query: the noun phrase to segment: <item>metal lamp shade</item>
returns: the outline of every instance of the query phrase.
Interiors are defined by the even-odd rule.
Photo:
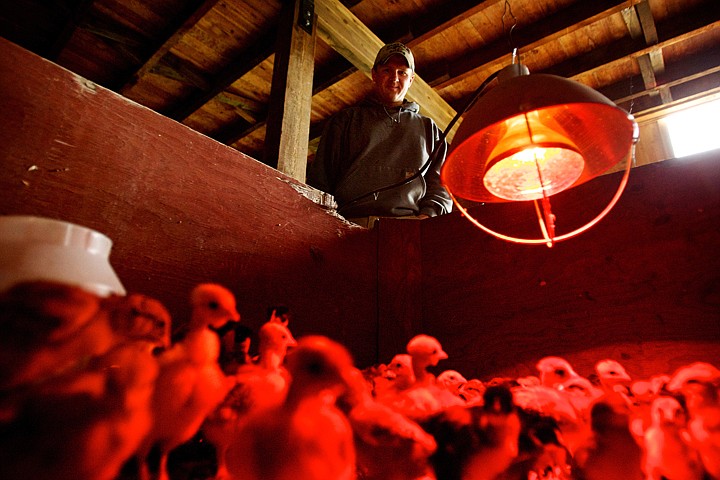
[[[452,196],[476,202],[496,202],[534,200],[552,195],[585,182],[603,173],[627,157],[637,137],[637,125],[632,117],[600,93],[580,83],[557,76],[545,74],[528,74],[502,80],[476,103],[465,116],[454,138],[441,172],[441,180]]]

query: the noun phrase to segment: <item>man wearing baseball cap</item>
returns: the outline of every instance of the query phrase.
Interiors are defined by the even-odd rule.
[[[397,42],[384,45],[378,52],[371,71],[373,86],[371,94],[359,104],[345,109],[332,116],[325,126],[316,155],[308,170],[308,183],[335,196],[338,206],[338,213],[348,219],[365,226],[371,226],[377,217],[404,217],[427,218],[451,212],[452,201],[439,179],[439,173],[447,152],[447,145],[434,121],[419,113],[419,104],[404,99],[415,77],[415,60],[411,51],[406,45]]]

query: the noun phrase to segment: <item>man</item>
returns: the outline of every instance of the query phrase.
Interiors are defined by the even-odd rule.
[[[338,214],[365,226],[369,217],[432,217],[450,212],[453,202],[440,182],[439,173],[447,152],[447,144],[433,120],[420,114],[418,105],[404,98],[415,77],[415,66],[413,54],[408,47],[400,43],[391,43],[381,48],[376,57],[372,70],[373,89],[371,95],[358,105],[343,110],[331,117],[323,132],[316,156],[308,171],[308,183],[333,195],[338,204]]]

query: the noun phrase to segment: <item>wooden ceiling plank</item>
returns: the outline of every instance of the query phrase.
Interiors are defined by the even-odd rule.
[[[713,29],[720,28],[720,19],[694,29],[671,37],[652,46],[637,47],[645,43],[631,40],[624,40],[605,47],[602,52],[592,51],[587,54],[556,65],[550,69],[546,69],[541,73],[548,73],[576,80],[583,76],[592,76],[606,69],[614,69],[631,59],[635,59],[656,50],[661,50],[674,45],[689,41],[696,37],[702,36]],[[456,103],[463,106],[469,99],[470,95]]]
[[[577,77],[581,75],[586,75],[602,69],[610,69],[615,68],[618,63],[623,62],[628,58],[636,58],[656,50],[665,48],[688,41],[696,37],[701,36],[708,31],[716,28],[720,28],[720,20],[718,20],[703,26],[668,39],[652,46],[645,47],[629,53],[625,53],[621,55],[616,55],[612,57],[608,57],[604,63],[598,63],[592,67],[586,69],[581,72],[576,71],[573,77]],[[619,49],[614,46],[607,50],[615,52]]]
[[[411,45],[419,43],[438,34],[443,31],[473,16],[477,13],[505,0],[487,0],[478,2],[477,0],[454,0],[454,1],[438,4],[428,12],[412,20],[408,27],[409,32],[413,39],[407,43]]]
[[[359,70],[369,77],[376,54],[383,45],[382,41],[349,10],[337,0],[316,0],[315,7],[318,18],[318,35],[329,45],[349,61]],[[445,128],[455,116],[455,112],[429,84],[417,75],[407,95],[408,99],[417,102],[422,108],[424,113],[433,119],[441,129]]]
[[[78,27],[96,36],[114,43],[121,46],[137,48],[145,43],[145,39],[135,32],[120,27],[120,26],[101,19],[94,19],[81,22]]]
[[[211,81],[203,71],[186,61],[176,56],[169,51],[164,57],[154,64],[152,68],[147,73],[159,75],[174,79],[181,82],[192,85],[201,90],[206,90],[212,87]]]
[[[191,11],[185,13],[185,15],[178,15],[177,19],[168,26],[165,35],[161,36],[164,40],[158,45],[151,49],[152,53],[136,71],[125,75],[116,83],[115,88],[119,93],[126,95],[138,81],[148,73],[152,71],[156,66],[174,46],[178,44],[184,35],[217,4],[219,0],[203,0],[194,2],[190,5]]]
[[[540,48],[554,40],[623,10],[627,5],[627,1],[613,0],[603,0],[590,2],[576,2],[569,7],[523,29],[517,30],[513,33],[516,43],[523,45],[519,48],[520,56],[524,52]],[[439,66],[431,67],[431,72],[426,74],[430,82],[434,84],[436,88],[441,89],[475,74],[491,65],[496,71],[502,65],[506,65],[510,63],[512,53],[508,48],[507,39],[503,37],[498,39],[491,44],[484,46],[477,51],[466,55],[454,61],[452,66]],[[450,79],[443,82],[434,83],[435,73],[440,77],[449,74]]]
[[[181,122],[218,94],[224,91],[238,79],[264,61],[274,52],[277,33],[277,28],[273,27],[256,40],[254,44],[211,81],[211,87],[206,90],[199,90],[184,101],[176,104],[166,110],[163,114]]]
[[[316,95],[343,79],[356,72],[358,70],[343,57],[338,61],[330,64],[320,69],[316,69],[314,75],[313,91]]]
[[[689,42],[696,37],[704,35],[718,26],[720,15],[720,8],[710,12],[706,9],[698,8],[684,14],[682,25],[677,23],[674,18],[670,18],[658,25],[658,31],[664,33],[659,43],[649,46],[643,41],[628,39],[622,39],[608,45],[604,45],[602,49],[596,49],[567,61],[559,63],[543,72],[571,78],[577,78],[583,76],[596,74],[603,70],[616,68],[629,58],[636,58],[656,50],[663,50],[674,45]]]
[[[267,110],[265,105],[255,100],[230,92],[222,92],[215,97],[215,100],[224,104],[229,105],[244,111],[254,122],[258,121],[258,118],[265,118],[267,114]]]
[[[714,74],[720,73],[720,65],[700,72],[673,80],[663,84],[663,86],[669,89],[679,85],[699,79]],[[650,94],[646,91],[641,91],[616,99],[615,102],[619,104],[628,102],[638,98]]]
[[[260,127],[265,125],[265,120],[267,117],[267,106],[253,100],[228,92],[222,92],[215,97],[215,100],[235,107],[236,112],[240,118],[227,124],[210,136],[216,140],[227,145],[231,145],[242,139],[243,136],[251,134]]]
[[[255,130],[256,122],[248,121],[242,117],[234,121],[227,123],[215,132],[209,135],[212,138],[226,145],[231,145],[246,135],[251,133]]]

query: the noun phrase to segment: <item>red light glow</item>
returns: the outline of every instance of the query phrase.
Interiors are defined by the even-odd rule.
[[[564,190],[570,186],[580,177],[585,163],[581,155],[572,149],[555,146],[545,148],[540,146],[534,146],[519,151],[496,162],[487,171],[483,180],[486,189],[498,197],[512,201],[521,201],[539,199],[549,196]]]

